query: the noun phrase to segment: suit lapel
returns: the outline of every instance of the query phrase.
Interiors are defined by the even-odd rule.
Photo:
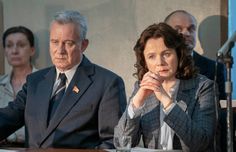
[[[39,100],[35,102],[35,107],[45,107],[43,108],[35,108],[37,114],[36,117],[37,117],[36,120],[38,119],[38,124],[42,135],[44,134],[47,127],[47,122],[48,110],[49,102],[51,95],[52,90],[55,79],[56,71],[55,73],[55,68],[51,68],[47,74],[44,77],[41,82],[39,82],[37,87],[38,87],[36,94],[35,100]]]
[[[70,83],[60,104],[56,110],[54,115],[50,121],[47,130],[45,134],[44,141],[50,134],[58,125],[63,119],[63,118],[67,116],[67,115],[74,106],[76,104],[87,89],[92,83],[92,81],[89,76],[90,75],[94,73],[93,67],[94,68],[93,64],[90,63],[88,59],[84,56],[83,62],[81,64],[77,69]]]
[[[195,100],[189,97],[195,97],[196,79],[191,79],[189,80],[181,80],[180,83],[178,92],[177,97],[177,99],[178,103],[177,103],[181,108],[184,111],[188,113],[188,112],[192,110],[189,109],[191,103],[191,105],[195,104]],[[194,101],[190,101],[193,100],[194,100]]]

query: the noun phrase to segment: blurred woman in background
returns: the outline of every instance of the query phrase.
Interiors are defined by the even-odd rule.
[[[31,30],[23,26],[17,26],[9,28],[3,33],[2,40],[5,56],[8,62],[12,69],[10,73],[0,76],[0,107],[2,108],[8,105],[9,102],[14,100],[18,92],[22,87],[26,80],[27,75],[37,70],[32,64],[31,62],[32,58],[35,53],[34,40],[34,36]],[[0,142],[2,147],[2,145],[13,146],[24,146],[25,134],[24,127],[23,127],[10,136],[5,140]]]

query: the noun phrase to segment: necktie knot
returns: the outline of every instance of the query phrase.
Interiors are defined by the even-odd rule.
[[[59,77],[61,81],[60,83],[64,83],[65,85],[66,81],[67,77],[66,77],[65,73],[61,73],[60,72]]]
[[[60,82],[55,92],[55,95],[62,90],[64,90],[64,89],[66,86],[66,80],[67,78],[65,74],[64,73],[60,73],[59,76]]]

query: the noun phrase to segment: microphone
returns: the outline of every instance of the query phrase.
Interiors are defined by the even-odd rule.
[[[224,44],[218,51],[217,57],[218,55],[218,57],[221,56],[225,56],[228,52],[234,45],[234,43],[236,40],[236,30],[231,36]]]

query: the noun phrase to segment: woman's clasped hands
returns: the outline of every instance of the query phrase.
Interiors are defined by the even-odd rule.
[[[147,96],[148,96],[153,93],[154,93],[158,100],[162,103],[164,108],[171,104],[173,102],[171,98],[165,90],[162,85],[162,84],[164,81],[164,79],[157,73],[153,73],[155,72],[148,71],[148,72],[144,74],[143,78],[140,83],[140,88],[135,96],[134,95],[133,101],[133,105],[137,108],[143,105],[145,103],[143,103]]]

